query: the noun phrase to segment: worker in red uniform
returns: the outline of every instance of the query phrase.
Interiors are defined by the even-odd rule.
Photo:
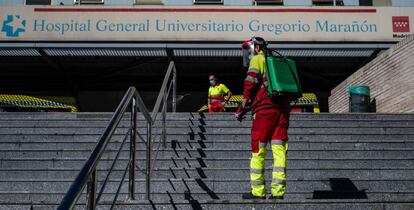
[[[250,169],[251,193],[242,195],[244,199],[266,199],[265,176],[265,169],[266,147],[270,142],[274,160],[272,172],[271,193],[270,199],[282,199],[285,193],[286,177],[286,154],[288,147],[287,143],[288,137],[287,132],[289,124],[290,100],[285,98],[270,98],[267,88],[266,67],[264,51],[267,44],[263,38],[258,37],[254,37],[250,40],[245,42],[242,46],[244,50],[245,59],[245,63],[248,67],[247,76],[244,82],[243,101],[235,115],[240,120],[247,106],[250,105],[253,116],[252,123],[251,138],[252,158],[251,156]]]
[[[231,99],[232,93],[225,85],[219,82],[218,78],[214,75],[210,75],[209,77],[210,87],[208,93],[208,106],[209,112],[222,112],[225,110],[224,108],[225,102],[226,104],[225,96],[227,96],[227,101]]]

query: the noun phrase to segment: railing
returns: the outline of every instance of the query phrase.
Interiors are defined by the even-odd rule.
[[[83,166],[59,205],[58,210],[66,210],[74,208],[87,185],[87,209],[91,210],[95,209],[105,189],[107,183],[117,161],[128,136],[130,137],[129,155],[129,159],[111,205],[112,210],[117,200],[122,185],[129,170],[128,198],[135,201],[135,181],[136,161],[137,111],[140,110],[145,119],[147,126],[147,135],[146,174],[146,190],[145,199],[151,200],[151,176],[152,166],[156,158],[151,161],[152,145],[152,129],[157,117],[161,104],[162,106],[162,126],[161,141],[164,148],[166,145],[166,123],[167,101],[171,88],[173,89],[172,98],[172,111],[176,112],[176,71],[174,62],[170,62],[168,69],[162,84],[160,92],[158,96],[151,115],[144,104],[140,95],[134,87],[130,87],[124,96],[91,154]],[[107,175],[102,184],[99,192],[97,195],[97,166],[105,150],[129,105],[131,105],[130,127],[125,135],[118,151],[112,163]]]

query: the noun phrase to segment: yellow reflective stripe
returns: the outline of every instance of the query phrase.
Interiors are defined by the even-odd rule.
[[[250,171],[250,173],[259,174],[264,174],[265,173],[265,169],[261,169],[251,168]]]
[[[272,140],[271,143],[273,145],[283,145],[283,146],[287,143],[285,141],[279,140]]]
[[[251,185],[254,186],[261,186],[265,184],[265,181],[263,180],[251,180]]]
[[[286,183],[286,180],[284,180],[276,178],[272,178],[272,183],[277,184],[284,185],[285,187]]]
[[[280,172],[285,173],[286,172],[286,168],[284,167],[273,167],[273,172]]]
[[[259,82],[258,79],[249,75],[248,75],[246,79],[244,80],[249,81],[254,83],[258,83]]]

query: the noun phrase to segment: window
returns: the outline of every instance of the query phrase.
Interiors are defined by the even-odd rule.
[[[392,4],[392,0],[359,0],[359,5],[362,6],[391,6]]]
[[[390,6],[392,5],[391,0],[374,0],[373,2],[373,6]]]
[[[371,0],[359,0],[359,5],[362,6],[373,6],[373,1]]]
[[[283,5],[283,0],[256,0],[254,1],[255,5],[261,6],[262,5]]]
[[[194,4],[223,4],[223,0],[193,0]]]
[[[51,4],[51,0],[26,0],[26,5],[49,5]]]
[[[104,2],[104,0],[75,0],[75,4],[103,4]]]
[[[343,0],[313,0],[312,3],[313,5],[318,6],[335,6],[333,5],[339,6],[343,6],[344,4],[343,5]],[[334,2],[335,1],[337,2]]]

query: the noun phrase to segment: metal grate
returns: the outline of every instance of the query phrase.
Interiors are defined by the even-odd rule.
[[[180,45],[160,46],[154,48],[147,46],[124,46],[120,47],[106,46],[97,47],[93,46],[78,46],[74,47],[73,44],[71,47],[59,46],[55,47],[51,46],[46,46],[38,47],[43,49],[48,56],[72,57],[91,56],[125,57],[168,57],[167,49],[172,49],[175,56],[182,57],[242,57],[242,51],[234,45],[222,46],[218,47],[209,45],[204,46],[194,45],[184,48]],[[292,48],[273,46],[270,47],[279,51],[282,55],[292,57],[369,57],[377,48],[362,47],[360,48],[330,48],[307,48],[299,46]],[[0,48],[0,56],[41,56],[33,46],[25,46],[7,46],[3,48]]]
[[[302,50],[298,49],[296,50],[292,49],[286,50],[282,49],[280,50],[276,50],[284,56],[295,57],[368,57],[375,51],[372,49],[316,49]]]
[[[39,52],[37,50],[29,48],[21,48],[11,49],[5,48],[1,49],[0,47],[0,56],[28,56],[32,57],[37,56],[41,56]]]
[[[375,51],[372,49],[309,49],[305,50],[299,49],[279,49],[278,52],[285,56],[294,57],[368,57]],[[185,57],[183,56],[190,57],[241,57],[243,52],[239,49],[176,49],[174,51],[174,55],[180,57]]]
[[[97,56],[120,57],[166,57],[167,53],[165,49],[69,49],[57,49],[54,48],[50,49],[45,49],[46,54],[49,56],[72,56],[76,57],[85,56]]]
[[[175,49],[174,51],[174,55],[180,57],[185,57],[183,56],[190,57],[241,57],[243,52],[239,49]]]

